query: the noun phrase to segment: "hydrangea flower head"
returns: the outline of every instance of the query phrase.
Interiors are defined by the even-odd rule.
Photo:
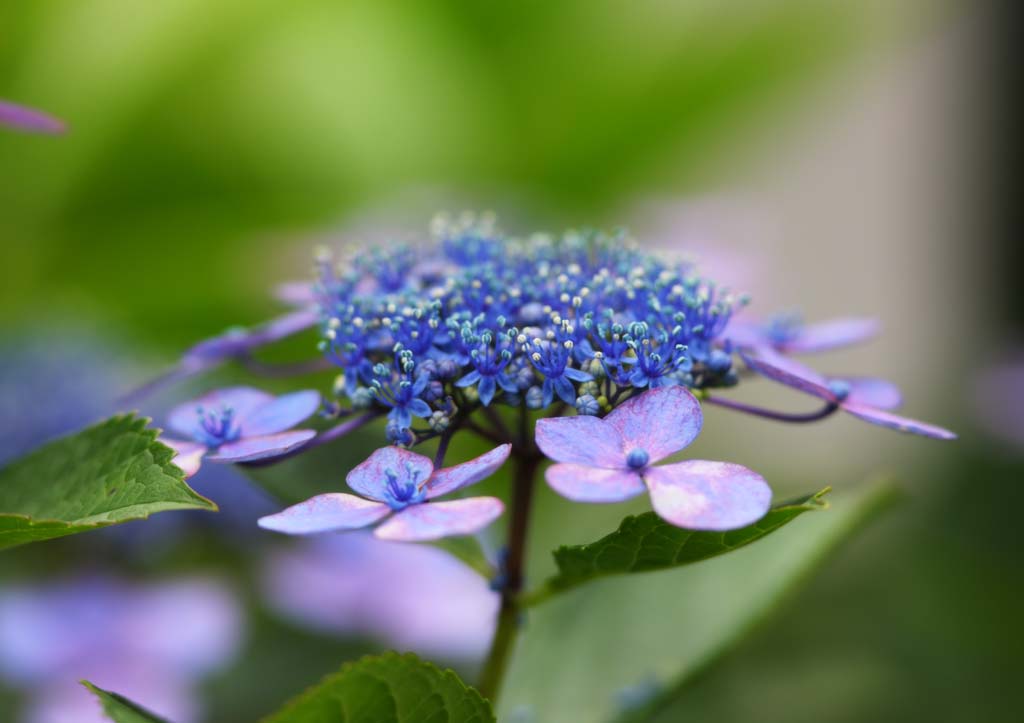
[[[505,463],[512,445],[504,444],[477,458],[450,468],[436,470],[428,457],[393,446],[378,449],[366,460],[354,468],[346,477],[347,484],[362,497],[345,493],[325,493],[259,520],[260,527],[288,534],[308,534],[361,528],[390,518],[374,529],[374,535],[381,539],[401,541],[426,541],[454,535],[472,534],[493,522],[505,510],[502,501],[493,497],[477,497],[438,502],[431,500],[486,479]]]
[[[200,458],[223,462],[244,462],[268,459],[289,453],[304,445],[317,435],[314,430],[290,429],[312,415],[320,408],[321,398],[319,392],[308,390],[286,394],[278,397],[251,387],[232,387],[213,391],[201,398],[178,405],[168,415],[168,427],[187,438],[183,440],[162,438],[161,441],[178,452],[174,462],[191,475],[198,469]]]
[[[539,419],[536,428],[536,441],[541,450],[557,463],[547,469],[546,480],[555,491],[572,500],[596,503],[625,501],[648,490],[656,513],[671,524],[689,529],[710,530],[729,530],[752,524],[768,511],[772,492],[761,476],[737,464],[696,460],[658,466],[654,464],[686,447],[698,436],[702,425],[701,405],[690,391],[678,385],[653,389],[630,398],[605,417],[581,416]]]

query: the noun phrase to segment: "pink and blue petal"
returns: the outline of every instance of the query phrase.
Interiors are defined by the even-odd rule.
[[[305,390],[280,396],[254,409],[246,415],[238,417],[238,424],[244,437],[272,434],[287,430],[310,417],[319,409],[321,402],[320,394],[312,390]]]
[[[835,404],[839,401],[835,394],[826,386],[827,382],[815,373],[809,374],[805,371],[797,371],[797,362],[776,357],[770,362],[743,353],[742,358],[749,369],[769,379]]]
[[[257,523],[262,528],[287,534],[302,535],[361,528],[374,523],[387,516],[391,510],[386,504],[371,501],[343,493],[326,493],[287,508],[281,512],[260,518]]]
[[[511,444],[504,444],[483,455],[464,463],[451,467],[435,471],[427,484],[426,495],[428,499],[432,499],[479,482],[494,474],[507,460],[511,450]]]
[[[880,329],[880,324],[876,319],[851,317],[804,325],[795,338],[781,345],[782,350],[791,353],[808,353],[825,351],[855,344],[869,339],[877,335]]]
[[[898,431],[937,439],[948,440],[954,439],[958,436],[949,430],[940,427],[897,415],[876,408],[849,401],[842,404],[843,410],[864,421]]]
[[[610,503],[628,500],[644,492],[645,488],[640,476],[636,471],[624,469],[604,469],[577,464],[565,463],[557,463],[547,469],[545,475],[546,481],[552,489],[562,496],[573,501],[588,503]]]
[[[699,434],[702,424],[702,412],[699,402],[685,386],[670,386],[646,391],[629,399],[614,410],[604,419],[604,423],[614,428],[622,439],[623,451],[626,455],[635,448],[646,452],[651,464],[687,447]]]
[[[389,499],[387,492],[390,474],[399,482],[412,482],[416,484],[425,484],[433,472],[433,464],[430,459],[422,455],[394,446],[388,446],[376,450],[365,460],[350,471],[345,479],[350,488],[368,498],[382,502]]]
[[[429,541],[451,536],[467,535],[475,533],[489,525],[503,513],[504,506],[500,499],[492,497],[478,497],[442,502],[434,502],[412,505],[399,512],[376,528],[374,534],[379,539],[408,542]]]
[[[607,468],[624,468],[626,461],[626,457],[621,436],[613,426],[594,416],[573,416],[567,417],[541,418],[536,424],[535,439],[537,445],[546,456],[558,462],[581,464]]]
[[[294,430],[274,434],[243,438],[233,442],[226,443],[217,448],[216,452],[207,457],[211,461],[235,463],[256,461],[274,458],[295,451],[303,446],[316,436],[316,432],[312,430]]]
[[[893,383],[883,379],[866,377],[853,377],[845,376],[840,379],[847,383],[849,390],[845,404],[852,403],[884,410],[890,410],[898,408],[902,403],[902,395],[898,387]]]
[[[754,523],[767,513],[771,502],[771,490],[760,475],[740,465],[729,463],[698,460],[690,460],[680,463],[648,468],[643,473],[655,512],[666,521],[678,527],[695,530],[724,531],[741,528]]]

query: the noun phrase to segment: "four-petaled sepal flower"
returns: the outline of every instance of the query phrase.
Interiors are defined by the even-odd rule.
[[[277,397],[252,387],[232,387],[213,391],[201,398],[178,405],[168,415],[168,427],[188,439],[160,438],[162,442],[176,451],[174,462],[190,476],[196,472],[203,457],[213,461],[234,463],[268,459],[289,453],[303,446],[316,436],[316,431],[290,428],[312,416],[320,407],[321,398],[318,392],[310,390],[295,392]]]
[[[827,378],[798,362],[767,350],[762,350],[758,357],[743,354],[743,359],[748,368],[767,378],[819,398],[866,422],[903,432],[944,440],[955,439],[956,434],[944,428],[894,414],[887,410],[897,408],[901,402],[901,396],[896,386],[884,380],[864,377]]]
[[[728,530],[743,527],[760,519],[769,510],[771,491],[762,476],[737,464],[696,460],[658,466],[652,465],[689,445],[698,436],[703,422],[700,404],[689,390],[679,385],[649,390],[626,401],[602,419],[590,416],[547,418],[537,421],[536,440],[541,450],[557,463],[547,469],[546,480],[556,492],[574,501],[601,503],[624,501],[648,490],[656,513],[671,524],[688,529],[707,530]]]
[[[511,445],[504,444],[477,458],[450,468],[436,470],[428,457],[396,447],[380,448],[345,477],[349,487],[363,497],[340,492],[322,494],[259,520],[260,527],[283,533],[301,535],[361,528],[390,517],[373,531],[377,538],[398,541],[428,541],[450,536],[472,534],[487,526],[503,513],[504,507],[502,501],[493,497],[480,497],[434,502],[435,498],[476,483],[490,476],[502,466],[509,456]]]

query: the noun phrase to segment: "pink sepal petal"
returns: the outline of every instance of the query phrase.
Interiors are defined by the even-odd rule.
[[[897,409],[902,403],[902,395],[898,387],[893,383],[883,379],[868,377],[854,377],[845,376],[837,378],[849,385],[850,390],[843,406],[851,403],[885,410]]]
[[[610,503],[624,501],[640,494],[646,489],[637,471],[623,469],[615,470],[598,468],[577,464],[559,463],[553,465],[546,470],[545,477],[549,486],[562,496],[574,501],[589,503]]]
[[[546,456],[558,462],[585,464],[597,467],[618,468],[625,466],[626,454],[621,436],[615,428],[604,420],[591,416],[570,416],[539,419],[536,425],[535,437],[537,445]]]
[[[391,510],[386,504],[365,500],[359,497],[344,493],[328,493],[319,495],[287,508],[281,512],[260,518],[257,524],[262,528],[287,534],[301,535],[360,528],[376,522],[389,514]]]
[[[312,416],[320,407],[321,399],[319,392],[312,390],[304,390],[275,397],[269,402],[257,407],[246,415],[238,417],[237,420],[242,436],[247,437],[273,434],[287,430]]]
[[[511,444],[504,444],[476,458],[461,464],[435,471],[426,488],[426,495],[428,499],[432,499],[479,482],[495,473],[507,460],[511,450]]]
[[[473,534],[487,526],[500,516],[505,509],[502,501],[493,497],[476,497],[460,500],[424,503],[410,506],[399,512],[375,529],[374,534],[379,539],[407,542],[428,541],[450,536]]]
[[[643,473],[655,512],[666,521],[679,527],[696,530],[722,531],[740,528],[756,522],[767,513],[771,502],[771,490],[763,478],[751,470],[738,464],[699,460],[689,460],[680,463],[647,468]]]
[[[773,363],[742,353],[743,360],[747,367],[764,377],[830,402],[835,403],[839,401],[835,394],[824,385],[824,380],[814,372],[814,378],[810,378],[796,371],[796,367],[799,363],[792,360],[783,360],[773,356]]]
[[[837,319],[805,325],[795,339],[781,345],[782,350],[788,353],[809,353],[825,351],[855,344],[876,336],[880,330],[880,325],[877,319],[849,317]]]
[[[51,134],[61,134],[67,129],[64,122],[44,112],[25,106],[6,101],[0,100],[0,125],[26,131]]]
[[[957,438],[956,434],[949,430],[933,425],[853,402],[846,401],[842,406],[845,411],[867,422],[899,431],[944,440],[949,440]]]
[[[185,473],[185,477],[188,478],[196,474],[200,468],[202,458],[207,450],[205,446],[195,442],[164,438],[158,438],[159,442],[175,451],[175,455],[171,461]]]
[[[386,501],[384,491],[388,481],[388,472],[393,473],[399,482],[414,481],[418,484],[426,483],[433,471],[433,463],[428,457],[393,446],[388,446],[376,450],[365,460],[350,471],[346,478],[348,486],[363,496],[380,501]]]
[[[275,434],[244,438],[237,441],[221,445],[214,454],[207,457],[211,461],[235,463],[262,460],[286,454],[304,445],[316,436],[316,432],[312,430],[294,430]]]
[[[700,404],[688,388],[680,385],[649,390],[631,398],[616,408],[603,421],[617,430],[622,439],[624,455],[637,448],[645,450],[649,456],[649,462],[654,463],[686,447],[699,435],[702,425],[702,412]]]

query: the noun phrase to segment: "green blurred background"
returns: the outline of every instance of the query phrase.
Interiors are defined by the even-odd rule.
[[[0,330],[9,341],[30,333],[81,334],[109,346],[138,380],[168,364],[183,347],[230,325],[260,321],[279,309],[269,293],[276,283],[305,276],[315,243],[423,229],[435,209],[493,208],[512,232],[579,225],[628,225],[665,247],[693,245],[714,260],[725,253],[746,256],[755,270],[743,278],[761,311],[800,306],[811,319],[847,312],[877,314],[889,333],[869,349],[846,354],[846,367],[892,377],[906,389],[911,412],[962,431],[963,440],[947,447],[838,421],[810,430],[767,428],[760,422],[711,413],[699,450],[765,470],[781,496],[895,471],[906,491],[902,504],[852,543],[723,665],[706,673],[661,720],[900,721],[1013,721],[1022,642],[1013,619],[1023,590],[1013,516],[1023,455],[978,433],[967,389],[979,343],[996,351],[1010,334],[989,190],[995,7],[986,3],[793,0],[517,3],[222,0],[17,0],[0,5],[0,97],[44,108],[70,122],[70,133],[58,139],[0,132]],[[210,687],[211,721],[250,721],[366,645],[328,642],[284,627],[253,604],[251,644],[243,662]],[[102,547],[115,563],[142,574],[199,567],[233,571],[246,589],[245,554],[199,533],[193,541],[140,560]],[[71,568],[92,554],[63,541],[6,555],[0,572],[18,578]],[[342,475],[335,460],[308,463],[307,487],[326,490]],[[557,541],[582,541],[610,525],[594,517]],[[279,351],[284,358],[309,353],[311,338]]]

